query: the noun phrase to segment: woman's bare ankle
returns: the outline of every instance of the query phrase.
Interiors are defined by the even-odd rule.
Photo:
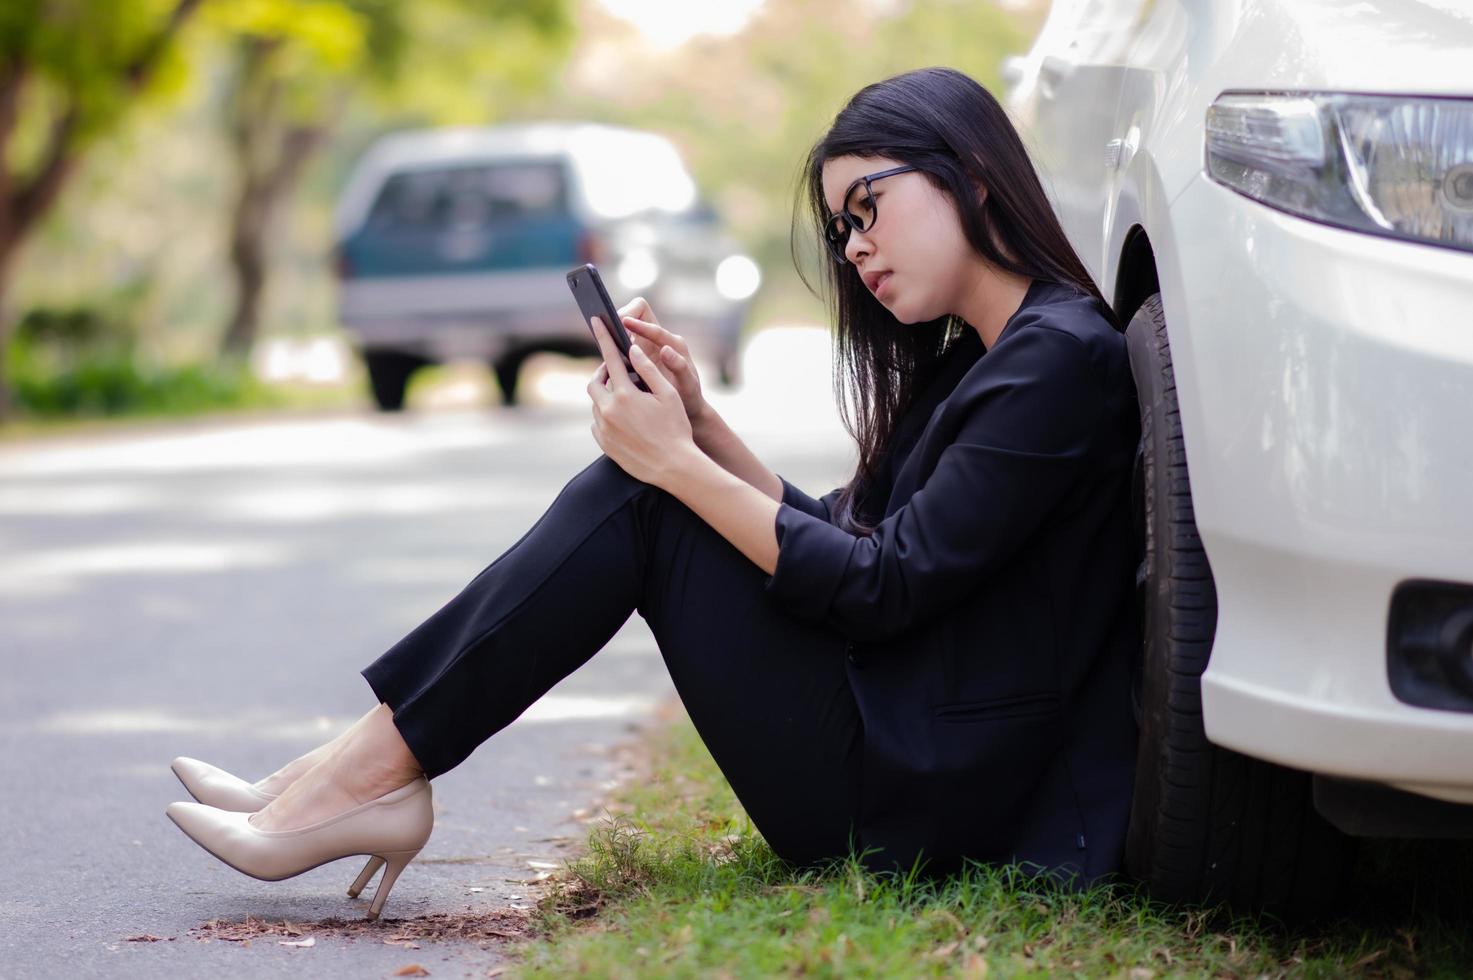
[[[291,761],[270,775],[256,782],[253,787],[263,793],[279,796],[294,781],[330,755],[335,743],[327,743]]]
[[[385,706],[380,703],[371,709],[331,740],[286,764],[276,771],[253,784],[254,788],[261,792],[279,796],[289,785],[316,765],[328,758],[347,742]]]
[[[317,823],[351,809],[359,802],[342,780],[335,767],[335,756],[329,756],[288,785],[278,797],[259,811],[248,816],[248,822],[259,829],[270,831],[296,830]]]
[[[423,775],[422,769],[400,734],[386,705],[380,705],[351,739],[345,741],[333,758],[342,784],[361,802],[376,798],[407,784]]]
[[[324,771],[331,783],[360,803],[385,795],[423,775],[423,771],[394,724],[392,710],[381,702],[333,740],[298,758],[254,785],[261,792],[279,796],[300,778],[321,764],[328,764]]]

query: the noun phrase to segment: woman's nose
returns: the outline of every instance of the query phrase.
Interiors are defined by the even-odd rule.
[[[850,263],[858,265],[858,257],[872,254],[872,247],[862,234],[851,227],[849,236],[845,246],[845,255]]]

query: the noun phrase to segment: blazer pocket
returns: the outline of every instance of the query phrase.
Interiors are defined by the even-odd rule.
[[[955,702],[934,706],[934,714],[938,721],[963,723],[976,721],[1020,718],[1056,714],[1059,709],[1059,697],[1057,693],[1047,692],[968,702]]]

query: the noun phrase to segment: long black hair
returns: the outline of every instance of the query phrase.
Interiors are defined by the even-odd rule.
[[[802,164],[790,243],[793,259],[807,288],[819,295],[803,273],[800,248],[819,240],[829,213],[823,192],[822,167],[827,160],[848,155],[893,159],[911,165],[955,202],[966,238],[977,253],[998,268],[1034,279],[1067,284],[1096,298],[1102,313],[1118,329],[1118,322],[1065,235],[1018,134],[1006,112],[987,89],[961,71],[932,66],[900,74],[866,86],[850,99]],[[864,493],[878,475],[894,428],[916,394],[928,385],[954,341],[972,327],[954,315],[904,326],[868,291],[853,263],[833,263],[820,243],[822,296],[835,320],[834,385],[842,421],[859,446],[859,468],[839,496],[835,510],[838,523],[853,533],[870,534],[880,518],[864,507]],[[805,228],[800,216],[806,211],[813,224]],[[987,190],[979,204],[978,184]]]

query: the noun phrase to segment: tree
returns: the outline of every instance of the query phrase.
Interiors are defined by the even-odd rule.
[[[11,400],[6,385],[6,352],[13,321],[6,304],[8,281],[22,244],[56,202],[90,143],[118,124],[132,106],[163,74],[178,77],[177,38],[201,0],[73,0],[67,3],[47,3],[42,0],[7,0],[0,4],[0,421],[8,415]]]
[[[273,219],[294,192],[310,159],[331,137],[348,102],[359,97],[378,103],[378,108],[438,120],[482,120],[495,116],[499,96],[544,86],[572,38],[571,14],[562,0],[221,0],[208,17],[230,36],[234,63],[226,114],[238,172],[228,251],[237,288],[234,308],[222,338],[222,353],[236,358],[248,353],[258,333],[269,271],[268,245]]]
[[[760,302],[783,306],[783,316],[822,316],[823,310],[803,288],[791,265],[790,236],[798,165],[847,99],[865,85],[899,72],[930,65],[947,65],[966,72],[1000,96],[1003,90],[997,71],[1005,54],[1026,50],[1040,10],[1023,16],[994,3],[969,0],[873,0],[839,3],[828,0],[766,0],[744,29],[731,36],[696,38],[674,50],[652,52],[642,46],[633,27],[604,12],[588,31],[607,47],[594,72],[541,106],[548,113],[587,115],[664,132],[680,144],[698,180],[765,273]],[[826,260],[816,234],[800,240],[808,263]]]

